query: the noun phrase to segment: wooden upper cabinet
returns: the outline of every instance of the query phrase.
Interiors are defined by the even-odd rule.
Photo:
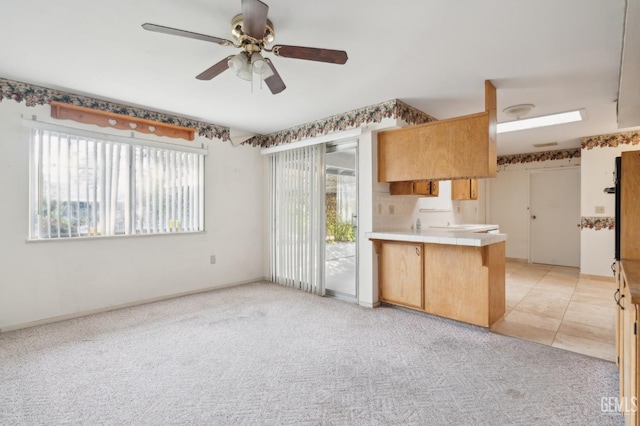
[[[451,200],[478,200],[478,179],[460,179],[458,180],[452,180],[451,185]]]
[[[495,177],[497,166],[496,139],[496,122],[497,112],[496,89],[488,79],[485,83],[485,112],[398,129],[378,133],[378,182],[391,182],[421,180],[444,180],[460,178]]]
[[[392,182],[390,185],[390,195],[414,195],[432,197],[438,196],[439,192],[439,181],[408,181],[406,182]]]

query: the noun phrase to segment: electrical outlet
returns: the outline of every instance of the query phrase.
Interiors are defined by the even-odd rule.
[[[461,210],[460,206],[457,206],[457,213],[460,213],[461,211]]]
[[[387,206],[389,207],[389,214],[394,214],[395,212],[395,205],[391,205]]]
[[[382,207],[381,203],[378,203],[377,206],[377,213],[378,215],[382,214]]]
[[[216,262],[216,257],[215,255],[211,255],[210,258],[210,264],[215,264]]]
[[[598,214],[604,214],[605,212],[605,207],[603,206],[595,206],[595,213]]]

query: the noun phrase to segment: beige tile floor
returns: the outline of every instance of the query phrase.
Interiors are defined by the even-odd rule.
[[[614,281],[609,281],[579,278],[579,269],[575,268],[527,263],[508,260],[506,266],[506,310],[504,319],[491,327],[492,331],[615,362],[615,321],[616,311],[613,296],[616,286]]]

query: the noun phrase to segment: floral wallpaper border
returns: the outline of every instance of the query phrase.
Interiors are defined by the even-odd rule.
[[[581,157],[581,148],[572,148],[574,149],[569,149],[549,151],[501,156],[497,157],[497,164],[498,166],[528,163],[535,162],[557,160],[577,158]]]
[[[640,143],[640,131],[632,131],[628,132],[624,132],[604,135],[590,136],[581,138],[581,148],[589,150],[598,147],[602,148],[607,147],[616,147],[622,144],[629,144],[636,145]]]
[[[266,135],[256,135],[243,143],[255,146],[259,146],[264,148],[293,142],[318,136],[360,127],[369,123],[379,123],[385,118],[401,119],[411,125],[438,121],[431,116],[397,99],[393,99],[379,104],[369,106],[308,123]]]
[[[0,78],[0,103],[4,98],[20,103],[24,101],[27,107],[48,104],[52,101],[56,101],[123,115],[166,123],[195,129],[199,135],[211,139],[215,138],[224,141],[230,140],[230,128],[214,124],[147,110],[116,103],[56,90],[21,82]]]
[[[597,231],[600,230],[615,230],[615,217],[581,217],[581,229],[592,229]]]

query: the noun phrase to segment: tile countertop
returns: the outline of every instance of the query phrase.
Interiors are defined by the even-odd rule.
[[[398,231],[399,230],[369,232],[365,234],[367,238],[371,239],[412,242],[440,244],[472,246],[484,246],[504,241],[506,241],[507,235],[498,233],[484,233],[484,232],[498,229],[497,225],[450,225],[452,226],[430,227],[418,230]]]

